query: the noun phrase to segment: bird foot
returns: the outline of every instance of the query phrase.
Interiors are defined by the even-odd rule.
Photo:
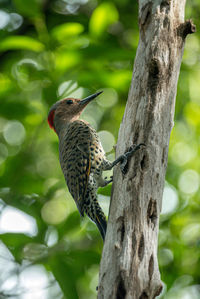
[[[147,146],[143,143],[141,143],[137,145],[134,144],[130,147],[128,151],[121,156],[121,161],[120,168],[122,172],[122,174],[126,175],[127,169],[128,158],[132,156],[134,152],[135,152],[141,148],[143,145],[144,147]]]

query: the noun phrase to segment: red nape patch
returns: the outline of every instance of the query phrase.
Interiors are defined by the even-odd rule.
[[[51,129],[53,129],[55,132],[54,122],[55,110],[53,110],[49,112],[48,119],[48,123]]]

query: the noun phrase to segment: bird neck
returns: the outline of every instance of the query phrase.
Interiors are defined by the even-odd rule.
[[[80,120],[79,117],[74,117],[70,119],[62,119],[62,121],[56,123],[55,130],[59,138],[65,134],[68,129],[69,129],[71,125],[77,122],[77,123],[82,122],[88,123],[83,120]]]
[[[69,125],[74,122],[78,120],[79,119],[79,115],[76,115],[72,117],[73,116],[64,115],[61,117],[56,117],[54,123],[55,127],[55,131],[59,137],[60,132],[64,129],[65,131],[68,126]]]

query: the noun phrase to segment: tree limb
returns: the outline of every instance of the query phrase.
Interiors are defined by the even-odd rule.
[[[159,295],[162,290],[157,258],[157,245],[159,221],[168,155],[168,149],[171,130],[173,126],[173,122],[177,84],[186,34],[195,32],[195,27],[190,20],[184,23],[184,15],[185,1],[175,0],[139,0],[139,16],[140,38],[134,65],[133,77],[123,120],[120,127],[117,148],[117,156],[125,152],[132,144],[145,143],[147,147],[143,150],[137,151],[130,161],[127,174],[123,175],[118,166],[114,173],[114,180],[112,192],[107,233],[101,262],[98,299],[115,298],[154,298]]]

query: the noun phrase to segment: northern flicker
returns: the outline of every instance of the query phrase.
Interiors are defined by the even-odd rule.
[[[81,216],[82,215],[87,214],[91,220],[95,222],[104,241],[105,237],[107,224],[105,216],[101,208],[98,203],[96,194],[98,187],[102,187],[105,186],[112,181],[112,179],[108,180],[102,178],[102,171],[112,169],[117,163],[121,162],[121,170],[123,171],[129,157],[144,144],[140,144],[136,146],[132,146],[128,152],[121,156],[113,162],[108,161],[96,131],[85,121],[79,119],[81,113],[88,103],[97,97],[97,96],[103,92],[98,92],[89,96],[82,100],[73,98],[66,98],[55,103],[51,108],[48,115],[48,122],[50,127],[57,133],[59,140],[59,157],[60,163],[69,191],[74,199]]]

